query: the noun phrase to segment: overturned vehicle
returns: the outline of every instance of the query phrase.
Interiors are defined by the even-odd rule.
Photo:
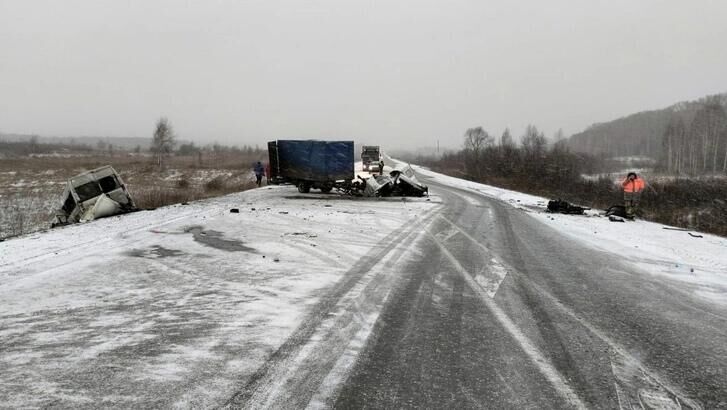
[[[68,224],[88,221],[100,218],[133,211],[137,209],[120,176],[111,166],[105,166],[74,176],[68,180],[62,196],[60,208],[56,211],[52,225],[53,227]]]
[[[369,178],[363,179],[364,185],[363,192],[364,196],[377,196],[381,197],[392,196],[409,196],[420,197],[428,195],[428,187],[422,184],[417,180],[413,171],[409,165],[399,165],[387,175],[373,176]]]

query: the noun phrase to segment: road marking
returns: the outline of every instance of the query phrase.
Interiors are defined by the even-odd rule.
[[[491,263],[485,267],[494,278],[487,278],[482,275],[475,275],[475,279],[486,291],[491,298],[494,298],[501,284],[507,276],[508,270],[503,264],[499,262],[496,258],[492,257],[490,260]],[[488,255],[492,255],[492,251],[485,246],[455,223],[446,217],[440,214],[438,217],[448,223],[456,230],[472,242],[485,251]]]
[[[495,302],[491,296],[479,285],[459,262],[434,235],[434,234],[428,231],[432,239],[456,270],[465,280],[471,289],[478,295],[485,305],[492,313],[497,320],[521,347],[530,358],[533,363],[563,398],[575,408],[580,409],[587,409],[585,405],[563,377],[537,347],[534,343],[529,340],[525,334],[523,334],[517,326]]]
[[[636,359],[631,355],[622,347],[573,311],[564,305],[556,298],[537,284],[522,275],[518,275],[527,280],[528,284],[532,287],[540,294],[548,299],[563,312],[572,318],[605,343],[616,353],[632,363],[642,372],[647,383],[651,389],[656,385],[662,388],[671,394],[675,400],[682,402],[691,408],[700,409],[700,405],[664,382],[655,374],[647,369]],[[491,252],[488,248],[483,245],[453,222],[442,215],[437,215],[442,219],[449,223],[457,229],[466,237],[486,251]],[[498,262],[501,268],[505,270],[505,274],[516,271]],[[481,285],[478,280],[479,276],[474,279]],[[494,297],[495,289],[491,297]],[[486,291],[489,289],[484,287]],[[614,376],[618,372],[614,372]]]
[[[689,406],[689,408],[698,409],[702,408],[699,404],[663,381],[653,372],[643,366],[641,362],[634,357],[624,348],[593,325],[578,315],[539,285],[529,279],[525,278],[530,286],[538,293],[549,300],[564,313],[580,324],[610,347],[613,352],[618,355],[631,366],[640,372],[647,384],[649,384],[651,389],[655,385],[662,388],[674,397],[675,401],[681,401],[678,407],[682,408],[682,404]],[[623,371],[614,370],[613,358],[611,360],[612,369],[615,375],[623,375]]]
[[[644,367],[642,363],[616,342],[587,321],[582,318],[539,285],[520,273],[516,270],[503,265],[503,268],[523,279],[538,293],[548,299],[565,314],[580,324],[598,338],[608,345],[614,353],[619,356],[642,374],[640,386],[629,386],[636,390],[645,385],[651,391],[661,388],[671,395],[678,408],[702,409],[701,405],[665,382],[655,373]],[[466,232],[454,222],[441,215],[437,215],[460,231],[466,237],[486,251],[492,252]],[[612,370],[617,380],[621,377],[625,377],[624,372],[615,369],[613,359],[610,359]],[[506,202],[498,198],[490,196],[481,192],[471,192],[497,201]],[[620,402],[621,398],[617,389],[617,397]],[[458,194],[463,198],[467,195]],[[628,395],[624,398],[628,401]],[[440,247],[444,245],[437,243]],[[637,399],[640,400],[637,393]]]

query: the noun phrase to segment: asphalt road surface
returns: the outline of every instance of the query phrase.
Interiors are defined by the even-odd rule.
[[[361,260],[316,308],[296,332],[269,359],[245,385],[224,405],[229,408],[499,408],[606,408],[610,409],[727,408],[727,310],[695,300],[680,284],[644,273],[615,256],[590,249],[537,222],[527,212],[489,198],[426,181],[433,193],[441,197],[444,205],[416,223],[392,234],[370,258]],[[342,309],[337,308],[360,285],[355,302]],[[377,259],[384,263],[375,273],[371,271]]]

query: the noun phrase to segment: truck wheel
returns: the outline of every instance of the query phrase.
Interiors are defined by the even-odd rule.
[[[310,191],[310,185],[309,185],[305,183],[300,183],[298,186],[298,191],[301,193],[309,193]]]

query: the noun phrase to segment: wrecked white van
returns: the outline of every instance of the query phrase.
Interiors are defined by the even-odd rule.
[[[105,166],[74,176],[68,180],[62,196],[61,208],[56,211],[52,226],[56,226],[88,221],[104,217],[133,211],[137,209],[120,176],[111,166]]]

